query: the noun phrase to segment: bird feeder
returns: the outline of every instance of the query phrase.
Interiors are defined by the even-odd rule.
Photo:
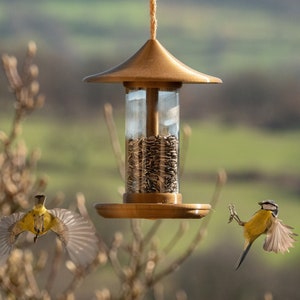
[[[117,83],[122,82],[126,91],[125,103],[126,109],[125,141],[126,145],[125,178],[125,192],[123,196],[123,203],[96,204],[95,208],[101,216],[111,218],[145,218],[149,219],[166,218],[201,218],[207,215],[211,208],[209,204],[184,204],[179,189],[179,113],[180,109],[179,102],[179,90],[183,83],[196,83],[200,84],[215,83],[222,83],[221,79],[195,71],[178,60],[166,50],[156,38],[155,1],[150,1],[151,29],[151,38],[132,56],[124,62],[104,72],[83,78],[85,82],[102,83]]]

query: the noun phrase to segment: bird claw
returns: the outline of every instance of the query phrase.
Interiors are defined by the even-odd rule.
[[[244,222],[240,220],[240,219],[236,211],[235,210],[235,206],[232,204],[231,204],[228,206],[230,214],[229,218],[228,223],[231,223],[234,219],[239,225],[243,226],[244,224]]]
[[[38,236],[38,234],[36,234],[34,238],[34,243],[36,243]]]
[[[228,208],[229,208],[230,215],[229,218],[228,223],[231,223],[234,218],[235,214],[236,216],[235,208],[233,204],[229,204]]]
[[[36,234],[34,238],[34,242],[35,244],[37,240],[40,233],[40,230],[37,229],[36,232]]]

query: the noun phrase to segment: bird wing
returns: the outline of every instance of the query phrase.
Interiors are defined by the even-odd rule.
[[[54,216],[53,225],[50,229],[57,234],[59,238],[63,243],[72,261],[77,265],[86,266],[92,262],[96,257],[99,251],[98,244],[98,240],[96,236],[94,228],[89,221],[79,214],[75,212],[66,209],[57,208],[49,210],[49,213]]]
[[[22,212],[17,212],[9,216],[5,216],[1,218],[0,223],[0,266],[3,265],[6,261],[18,236],[18,235],[24,231],[19,222],[24,216],[26,214]]]
[[[289,252],[289,248],[293,247],[293,243],[295,242],[295,238],[293,237],[297,235],[298,234],[293,233],[292,229],[294,228],[284,224],[281,220],[277,218],[273,218],[272,224],[271,225],[266,234],[267,234],[263,246],[264,250],[271,252],[272,251],[276,253],[280,252],[282,253]]]

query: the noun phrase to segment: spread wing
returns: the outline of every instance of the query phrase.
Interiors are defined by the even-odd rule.
[[[24,217],[25,213],[21,212],[19,212],[11,215],[2,217],[0,221],[0,266],[4,264],[6,261],[19,234],[23,232],[25,230],[21,228],[21,227],[18,222],[19,221]]]
[[[86,266],[92,262],[96,257],[99,251],[98,244],[98,240],[96,236],[95,231],[93,227],[89,222],[89,221],[79,214],[75,212],[66,209],[56,208],[48,211],[55,217],[53,223],[51,230],[55,232],[63,243],[72,261],[77,265]]]
[[[289,226],[282,223],[282,221],[277,218],[274,218],[270,227],[267,233],[263,247],[265,251],[272,251],[276,253],[280,252],[282,253],[289,252],[289,248],[293,247],[293,243],[295,242],[295,238],[294,238],[297,234],[293,233],[292,228],[293,230],[293,228]]]

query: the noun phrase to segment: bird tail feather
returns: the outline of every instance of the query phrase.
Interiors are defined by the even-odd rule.
[[[236,264],[236,265],[235,269],[237,270],[240,266],[244,260],[251,247],[252,243],[249,243],[244,250],[241,255]]]

